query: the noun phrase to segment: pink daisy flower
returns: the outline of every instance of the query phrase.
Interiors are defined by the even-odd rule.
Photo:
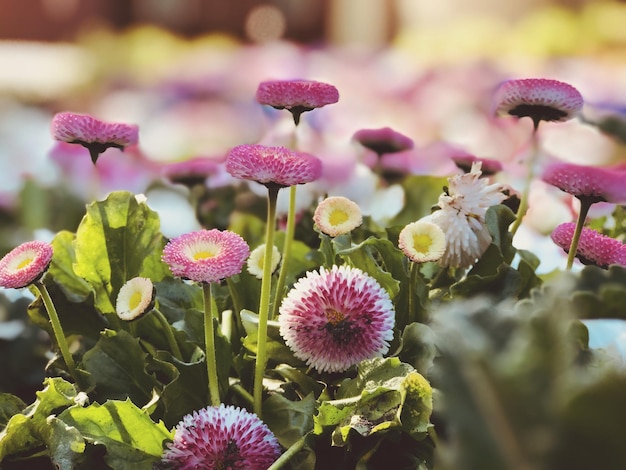
[[[51,128],[54,139],[63,142],[79,144],[88,149],[93,163],[95,164],[100,154],[110,147],[122,149],[138,143],[138,126],[121,123],[109,123],[101,121],[89,115],[64,112],[55,114],[52,121]]]
[[[210,470],[226,469],[233,470],[266,470],[280,456],[281,448],[276,438],[267,426],[254,414],[237,407],[222,404],[218,407],[208,407],[184,416],[175,429],[174,441],[169,443],[161,461],[169,467],[179,470],[203,469]]]
[[[332,237],[348,233],[352,231],[362,223],[362,215],[359,205],[347,198],[340,196],[333,196],[325,199],[319,203],[315,210],[313,219],[320,231]]]
[[[226,160],[226,170],[234,177],[258,182],[268,187],[286,187],[311,182],[321,177],[322,167],[321,159],[306,153],[292,151],[283,147],[273,147],[256,144],[257,145],[240,145],[233,148],[228,154]]]
[[[184,234],[169,241],[163,251],[162,259],[170,268],[174,276],[205,283],[218,282],[241,272],[244,263],[249,254],[249,248],[244,239],[234,232],[214,229],[210,230],[202,230]]]
[[[580,112],[583,106],[583,98],[576,88],[566,83],[549,79],[518,79],[506,81],[499,86],[495,94],[494,101],[495,114],[502,115],[510,115],[518,117],[530,117],[533,121],[536,129],[540,121],[565,121],[573,118]]]
[[[385,289],[373,278],[359,269],[346,266],[334,266],[329,270],[311,271],[298,281],[282,302],[279,315],[280,333],[297,358],[304,360],[310,366],[321,372],[342,372],[364,360],[380,356],[387,352],[393,336],[393,329],[395,322],[395,312],[389,296]]]
[[[259,84],[256,94],[256,99],[260,104],[272,106],[277,109],[286,109],[292,113],[295,124],[299,125],[300,115],[304,112],[330,104],[336,103],[339,99],[339,94],[337,89],[332,85],[320,82],[309,80],[275,80],[273,81],[266,81]]]
[[[548,165],[541,176],[544,181],[580,199],[586,199],[589,203],[601,202],[622,203],[626,202],[626,171],[620,168],[598,167],[579,165],[563,162],[559,162]]]
[[[356,131],[352,138],[365,147],[373,151],[380,156],[384,154],[398,152],[411,149],[415,146],[412,139],[388,127],[374,129],[363,129]]]
[[[177,183],[182,184],[188,187],[192,187],[199,184],[204,184],[208,177],[219,172],[222,166],[222,162],[218,160],[204,157],[197,157],[183,161],[166,164],[162,168],[161,172],[162,176],[173,183]]]
[[[595,231],[587,227],[583,227],[576,251],[576,256],[584,265],[595,265],[605,269],[612,264],[616,264],[626,266],[626,245],[619,241]],[[577,224],[571,223],[563,223],[556,227],[551,234],[552,240],[568,254]]]
[[[22,288],[27,286],[40,279],[47,270],[50,264],[53,254],[52,246],[48,243],[41,241],[31,241],[22,244],[17,247],[4,256],[0,261],[0,287],[9,288]]]

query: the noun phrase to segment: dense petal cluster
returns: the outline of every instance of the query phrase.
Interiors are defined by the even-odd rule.
[[[583,99],[579,91],[569,84],[557,80],[533,78],[529,79],[519,79],[506,81],[499,86],[494,96],[495,114],[507,114],[518,117],[530,117],[537,126],[540,121],[565,121],[573,118],[580,112],[584,104]]]
[[[63,142],[80,144],[89,150],[94,164],[100,154],[110,147],[122,149],[138,143],[138,126],[122,123],[110,123],[99,120],[89,115],[66,112],[61,112],[54,116],[51,124],[51,128],[54,139]]]
[[[272,106],[277,109],[287,109],[292,113],[296,125],[299,123],[300,115],[304,112],[308,111],[338,102],[339,98],[338,90],[333,85],[316,81],[295,79],[297,80],[280,80],[266,81],[259,84],[256,94],[256,99],[260,104]]]
[[[208,407],[184,416],[175,429],[174,441],[168,444],[162,459],[165,464],[178,470],[204,469],[209,470],[265,470],[279,457],[281,449],[276,437],[256,415],[238,407],[221,405],[217,407]]]
[[[491,237],[485,224],[485,215],[488,208],[502,202],[506,197],[501,184],[489,184],[481,175],[481,162],[474,162],[469,173],[454,176],[448,179],[448,190],[439,197],[438,205],[439,209],[429,216],[423,219],[434,223],[440,227],[445,234],[446,242],[446,249],[439,262],[443,266],[447,266],[463,268],[472,265],[483,253],[491,242]]]
[[[20,245],[5,255],[0,261],[0,287],[11,288],[20,288],[28,286],[41,277],[47,270],[50,264],[53,254],[52,246],[48,243],[41,241],[30,241]]]
[[[346,266],[334,266],[329,270],[322,267],[319,272],[311,271],[298,281],[282,302],[279,315],[280,334],[297,357],[321,372],[342,372],[366,359],[380,356],[389,350],[389,342],[393,337],[393,328],[395,321],[394,307],[386,290],[373,278],[359,269]]]
[[[252,250],[248,259],[247,266],[248,272],[259,279],[262,279],[266,245],[263,244]],[[271,272],[275,271],[281,259],[281,255],[277,247],[272,245],[272,251]]]
[[[332,237],[348,233],[357,227],[362,224],[362,215],[359,205],[347,198],[340,196],[333,196],[325,199],[319,203],[315,210],[313,218],[320,231]]]
[[[218,282],[224,279],[240,273],[244,263],[249,254],[249,247],[243,238],[234,232],[214,229],[210,230],[202,230],[184,234],[169,241],[163,251],[162,260],[168,264],[173,275],[183,278],[205,283]]]
[[[226,170],[233,176],[237,178],[255,181],[270,187],[286,187],[315,181],[321,176],[322,164],[320,159],[307,153],[292,151],[284,147],[275,147],[256,144],[257,145],[239,145],[229,151],[226,161]]]
[[[413,149],[414,144],[413,140],[409,137],[402,134],[388,127],[373,129],[363,129],[356,131],[352,138],[365,147],[373,151],[379,155]]]
[[[542,175],[543,181],[579,198],[585,198],[591,203],[603,201],[614,203],[626,203],[626,170],[619,168],[597,167],[573,164],[565,162],[557,162],[547,166]]]
[[[405,226],[400,233],[398,243],[399,247],[408,258],[415,262],[420,263],[432,261],[438,261],[444,254],[446,247],[446,238],[444,233],[439,226],[431,222],[420,220]]]
[[[116,312],[119,318],[126,321],[131,321],[141,316],[152,308],[154,304],[155,289],[152,282],[149,278],[136,277],[126,282],[121,288],[118,294],[116,302]]]
[[[612,264],[616,264],[626,266],[626,246],[620,241],[604,235],[589,228],[583,227],[576,251],[576,256],[583,264],[594,265],[605,268]],[[563,223],[556,227],[551,234],[552,240],[568,254],[576,225],[575,223]]]

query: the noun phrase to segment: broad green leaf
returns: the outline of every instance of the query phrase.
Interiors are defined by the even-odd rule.
[[[83,368],[91,373],[96,384],[96,393],[100,402],[109,399],[122,399],[128,397],[140,406],[146,404],[152,397],[152,391],[157,385],[156,379],[145,371],[147,355],[139,345],[139,340],[122,330],[118,332],[106,329],[102,332],[99,342],[83,356]]]
[[[615,265],[606,270],[593,266],[586,266],[577,276],[576,283],[572,291],[571,300],[572,309],[580,319],[613,318],[626,320],[626,311],[624,307],[626,303],[626,268]]]
[[[62,422],[78,431],[86,441],[96,445],[100,444],[106,446],[105,462],[115,469],[133,468],[150,470],[160,459],[164,446],[164,442],[173,438],[173,433],[168,430],[162,422],[155,423],[146,412],[137,407],[134,403],[128,400],[124,401],[110,400],[101,405],[97,403],[84,407],[71,407],[61,413],[57,418]]]
[[[66,424],[54,416],[50,416],[47,422],[50,431],[47,443],[51,460],[60,469],[78,468],[79,464],[84,463],[86,446],[85,440],[79,431],[75,428]]]
[[[25,407],[26,409],[26,404],[18,397],[14,395],[7,393],[0,393],[0,428],[3,428],[8,422],[11,417],[21,412]]]
[[[91,285],[95,292],[96,307],[103,313],[115,313],[114,307],[118,291],[127,280],[138,276],[149,277],[155,282],[159,281],[168,273],[168,269],[160,259],[164,241],[160,231],[159,216],[143,203],[138,203],[132,193],[120,191],[111,193],[104,201],[95,202],[88,205],[86,214],[76,232],[75,247],[76,260],[74,271]]]
[[[292,401],[278,394],[273,394],[264,401],[263,406],[263,418],[265,422],[275,435],[283,447],[288,448],[313,429],[313,417],[316,407],[315,397],[311,394],[298,401]]]
[[[400,347],[396,354],[401,361],[411,365],[420,373],[426,375],[433,365],[437,353],[437,349],[435,344],[436,338],[434,333],[431,328],[427,325],[415,322],[406,326],[402,333]]]
[[[73,267],[76,261],[74,246],[75,234],[68,231],[60,231],[53,239],[52,244],[54,255],[48,272],[48,276],[53,278],[54,282],[59,286],[67,298],[73,302],[83,302],[93,291],[89,283],[75,273]]]

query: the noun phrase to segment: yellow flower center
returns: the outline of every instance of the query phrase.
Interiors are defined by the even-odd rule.
[[[29,265],[33,262],[34,258],[30,257],[28,257],[24,259],[17,265],[16,269],[19,270],[24,268]]]
[[[423,234],[415,234],[413,237],[413,247],[417,252],[422,253],[427,253],[432,245],[433,240],[429,235]]]
[[[135,291],[132,295],[129,301],[129,310],[133,310],[139,306],[141,302],[142,298],[142,295],[140,291]]]
[[[336,325],[345,319],[344,314],[334,309],[331,308],[326,310],[325,314],[327,319],[329,323],[333,325]]]
[[[347,212],[343,210],[339,209],[335,209],[330,213],[329,217],[329,221],[331,225],[337,225],[341,224],[345,222],[349,219],[349,216]]]
[[[216,256],[216,251],[207,249],[207,250],[200,251],[193,254],[193,259],[197,261],[198,260],[211,258]]]

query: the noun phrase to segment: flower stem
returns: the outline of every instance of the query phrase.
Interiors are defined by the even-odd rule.
[[[303,448],[306,440],[306,434],[297,441],[287,449],[287,451],[280,456],[267,470],[277,470],[281,468]]]
[[[165,317],[161,311],[155,308],[154,312],[162,328],[168,342],[171,351],[174,357],[183,363],[183,358],[182,353],[179,347],[172,330],[172,327]]]
[[[254,400],[252,395],[242,386],[240,382],[236,381],[238,382],[231,383],[230,388],[235,393],[246,402],[249,406],[253,406],[253,402]]]
[[[580,238],[585,221],[589,210],[592,204],[592,202],[586,199],[580,199],[581,204],[578,217],[577,222],[568,253],[568,257],[567,261],[566,270],[571,270],[573,263],[574,259],[576,256],[577,248]]]
[[[220,402],[216,355],[215,350],[215,336],[213,322],[214,313],[213,315],[214,304],[212,296],[210,283],[203,283],[204,313],[205,352],[207,368],[208,384],[210,404],[213,406],[219,406]]]
[[[516,214],[516,219],[511,228],[511,234],[515,235],[528,209],[528,202],[531,184],[534,177],[534,167],[539,154],[538,147],[538,128],[539,122],[534,122],[533,132],[531,138],[531,154],[528,161],[527,174],[520,200],[520,204]]]
[[[262,397],[263,385],[262,383],[267,359],[266,355],[267,333],[267,326],[269,314],[269,306],[271,287],[271,266],[273,246],[273,242],[275,230],[276,206],[279,187],[268,187],[268,204],[266,230],[265,251],[263,267],[263,272],[259,310],[259,318],[257,338],[257,352],[255,368],[253,398],[254,396],[254,412],[262,420]]]
[[[75,363],[71,354],[59,319],[58,314],[46,287],[41,281],[36,281],[34,285],[40,293],[51,323],[56,341],[64,361],[68,368],[70,374],[76,383],[78,383]]]
[[[420,265],[410,260],[409,277],[409,282],[408,305],[408,323],[411,323],[417,321],[417,316],[414,311],[415,307],[415,297],[417,293],[416,279],[419,274]]]
[[[277,316],[283,294],[288,265],[290,260],[295,231],[295,217],[296,195],[296,186],[294,185],[290,187],[290,193],[288,215],[282,256],[282,260],[276,287],[272,313],[269,318],[272,319]]]

